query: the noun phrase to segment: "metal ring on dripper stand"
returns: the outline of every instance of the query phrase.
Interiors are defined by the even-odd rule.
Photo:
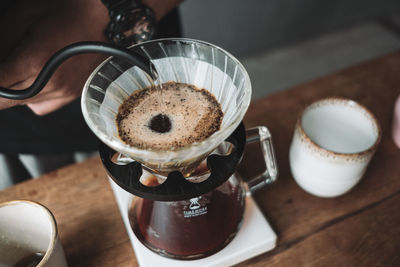
[[[236,170],[239,163],[243,155],[246,139],[245,130],[242,122],[237,128],[226,140],[233,145],[233,151],[227,155],[211,155],[207,157],[207,166],[210,171],[210,176],[205,180],[199,183],[190,182],[178,171],[169,173],[166,181],[159,185],[152,187],[143,185],[140,181],[142,174],[142,167],[140,163],[135,161],[126,165],[119,165],[112,162],[111,158],[117,152],[100,142],[99,152],[103,164],[110,176],[120,187],[129,192],[140,197],[160,201],[174,201],[185,200],[199,196],[221,185],[230,178]]]

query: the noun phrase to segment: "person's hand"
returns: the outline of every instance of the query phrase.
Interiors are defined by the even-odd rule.
[[[56,51],[72,43],[83,41],[105,41],[104,30],[109,20],[108,11],[100,0],[73,0],[57,1],[47,0],[35,1],[26,0],[18,2],[5,14],[0,19],[0,32],[2,36],[2,42],[0,42],[0,86],[8,88],[23,89],[31,85],[46,62]],[[63,63],[53,75],[44,89],[36,96],[26,100],[17,100],[0,99],[0,110],[19,104],[25,104],[37,114],[42,115],[53,111],[76,99],[81,93],[84,84],[91,72],[106,56],[101,55],[87,54],[72,57]]]
[[[0,33],[3,37],[0,43],[0,86],[15,89],[24,89],[31,85],[46,62],[55,52],[70,44],[81,41],[106,41],[104,31],[109,21],[108,11],[100,0],[65,0],[61,1],[43,0],[32,1],[28,0],[20,0],[5,14],[0,17]],[[11,100],[0,98],[0,110],[11,106],[25,104],[34,112],[40,116],[56,110],[77,98],[81,93],[85,82],[93,70],[106,56],[95,54],[87,54],[72,57],[66,61],[58,68],[45,87],[38,95],[26,100]],[[143,2],[153,9],[158,21],[183,0],[143,0]]]

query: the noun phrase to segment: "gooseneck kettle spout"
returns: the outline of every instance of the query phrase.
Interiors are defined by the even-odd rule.
[[[104,54],[125,59],[141,69],[147,73],[153,80],[157,80],[157,73],[154,66],[149,59],[137,53],[132,52],[128,49],[120,47],[116,45],[100,42],[78,42],[65,47],[57,52],[48,60],[31,86],[25,89],[20,90],[5,88],[0,86],[0,97],[17,100],[27,99],[39,93],[47,83],[57,68],[59,66],[66,60],[71,57],[79,54],[96,53]]]

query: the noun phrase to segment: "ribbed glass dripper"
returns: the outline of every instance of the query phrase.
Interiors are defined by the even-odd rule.
[[[245,69],[240,62],[227,52],[217,46],[201,41],[186,39],[162,39],[139,44],[129,48],[149,58],[155,66],[159,76],[158,81],[152,81],[148,75],[140,69],[132,66],[125,61],[117,58],[109,58],[96,68],[85,84],[82,96],[82,109],[84,117],[91,130],[107,145],[117,151],[141,163],[148,169],[157,174],[165,175],[172,171],[180,171],[187,176],[209,154],[233,132],[241,121],[249,105],[251,97],[251,86],[249,77]],[[197,142],[182,148],[162,151],[149,149],[145,150],[130,146],[125,143],[119,138],[117,126],[115,120],[118,109],[124,100],[135,91],[153,85],[170,81],[188,83],[209,90],[216,98],[221,105],[224,116],[220,130],[201,142]]]

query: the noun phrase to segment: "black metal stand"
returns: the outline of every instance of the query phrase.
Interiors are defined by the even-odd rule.
[[[234,147],[233,151],[228,155],[211,155],[207,157],[207,166],[210,171],[210,176],[205,181],[198,183],[193,183],[184,178],[182,174],[177,171],[169,173],[165,182],[160,185],[152,187],[146,186],[139,181],[142,174],[142,165],[136,161],[126,165],[119,165],[111,161],[111,157],[117,152],[100,142],[99,150],[102,162],[109,175],[120,187],[129,192],[140,197],[160,201],[176,201],[190,199],[201,195],[221,185],[231,177],[235,171],[243,155],[246,140],[243,122],[238,127],[225,141],[230,142]]]

